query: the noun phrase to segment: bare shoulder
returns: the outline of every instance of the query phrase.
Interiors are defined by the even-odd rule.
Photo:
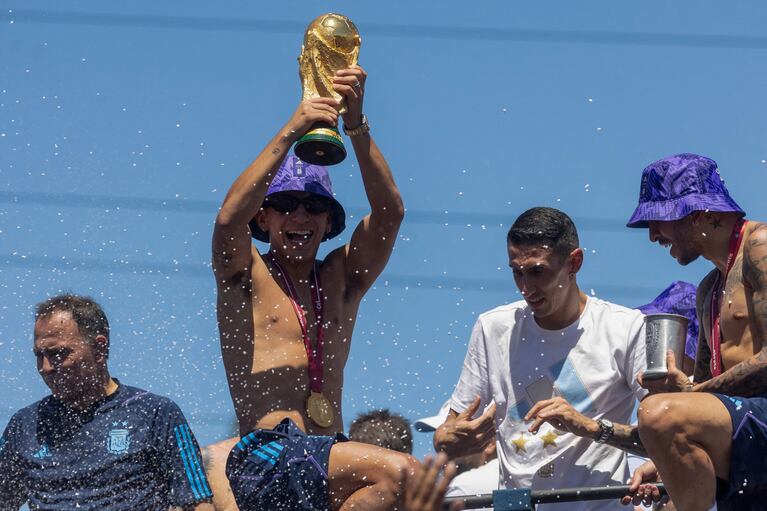
[[[748,228],[744,242],[746,248],[762,247],[767,245],[767,223],[750,221],[748,225]]]
[[[346,266],[346,260],[349,248],[349,244],[345,244],[331,251],[321,262],[320,266],[320,270],[323,287],[327,290],[333,290],[333,294],[338,293],[346,302],[351,298],[349,284],[347,281]]]
[[[762,288],[767,286],[767,224],[760,222],[750,222],[749,227],[744,240],[743,259],[743,274],[746,282],[755,288]]]

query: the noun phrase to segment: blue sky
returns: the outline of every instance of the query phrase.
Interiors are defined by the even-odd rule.
[[[361,2],[180,2],[0,1],[0,288],[5,298],[0,309],[0,424],[5,424],[13,411],[47,394],[30,355],[33,304],[62,290],[91,294],[104,305],[112,324],[111,372],[121,380],[174,398],[180,404],[202,444],[218,440],[230,432],[233,414],[220,357],[215,320],[215,290],[208,262],[212,222],[228,186],[290,115],[301,97],[296,62],[305,26],[317,15],[334,10],[353,18],[363,37],[360,61],[369,73],[365,110],[374,135],[389,160],[409,210],[390,263],[362,305],[346,374],[345,421],[372,407],[388,407],[412,419],[435,413],[456,382],[470,330],[478,313],[519,298],[507,266],[504,234],[517,214],[536,204],[558,207],[575,218],[588,257],[578,279],[585,292],[631,306],[647,302],[674,279],[697,282],[710,267],[704,260],[682,268],[640,231],[623,228],[637,200],[641,168],[652,160],[678,152],[699,152],[717,160],[732,194],[754,219],[767,217],[763,197],[767,167],[767,66],[767,5],[754,1],[727,3],[710,1],[582,2]],[[367,206],[353,157],[331,170],[337,195],[355,225]],[[429,437],[417,434],[419,456],[429,451]],[[348,240],[350,229],[322,250]]]

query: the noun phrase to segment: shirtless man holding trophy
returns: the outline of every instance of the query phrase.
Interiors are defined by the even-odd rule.
[[[362,109],[367,74],[357,63],[360,39],[355,25],[343,15],[321,15],[308,27],[299,61],[304,96],[296,111],[230,188],[217,217],[212,241],[213,265],[218,291],[218,317],[222,354],[242,437],[207,448],[208,473],[213,473],[214,485],[222,480],[222,452],[229,451],[225,473],[240,510],[273,509],[394,509],[402,477],[415,464],[412,457],[373,446],[345,441],[341,414],[343,375],[359,304],[388,261],[404,214],[404,206],[387,163],[372,138]],[[320,243],[339,234],[345,228],[345,212],[333,195],[327,169],[287,154],[296,140],[309,147],[307,159],[336,155],[328,163],[338,162],[338,142],[332,134],[340,115],[355,152],[371,211],[357,226],[348,243],[330,252],[324,260],[316,259]],[[269,243],[269,251],[262,255],[251,242],[251,236]],[[319,133],[306,135],[310,128]]]

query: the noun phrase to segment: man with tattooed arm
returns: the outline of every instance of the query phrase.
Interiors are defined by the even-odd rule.
[[[638,429],[616,424],[608,444],[650,456],[651,460],[636,471],[631,482],[635,502],[642,497],[658,498],[657,489],[646,484],[661,477],[672,499],[680,510],[739,509],[767,509],[763,496],[767,486],[767,349],[764,342],[767,331],[767,224],[744,220],[745,213],[729,195],[713,160],[694,154],[678,154],[653,163],[643,170],[639,204],[628,223],[629,227],[648,228],[650,240],[670,249],[670,254],[684,266],[703,256],[716,266],[698,286],[697,312],[701,325],[693,384],[677,366],[672,353],[668,355],[669,375],[663,379],[638,381],[652,393],[640,404]],[[587,436],[592,425],[564,402],[548,408],[530,411],[539,423],[556,421],[577,434]]]

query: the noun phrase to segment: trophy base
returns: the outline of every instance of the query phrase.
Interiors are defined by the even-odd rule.
[[[294,151],[296,155],[302,160],[311,164],[326,166],[338,164],[344,160],[347,154],[341,137],[337,128],[324,123],[315,123],[296,143]]]

